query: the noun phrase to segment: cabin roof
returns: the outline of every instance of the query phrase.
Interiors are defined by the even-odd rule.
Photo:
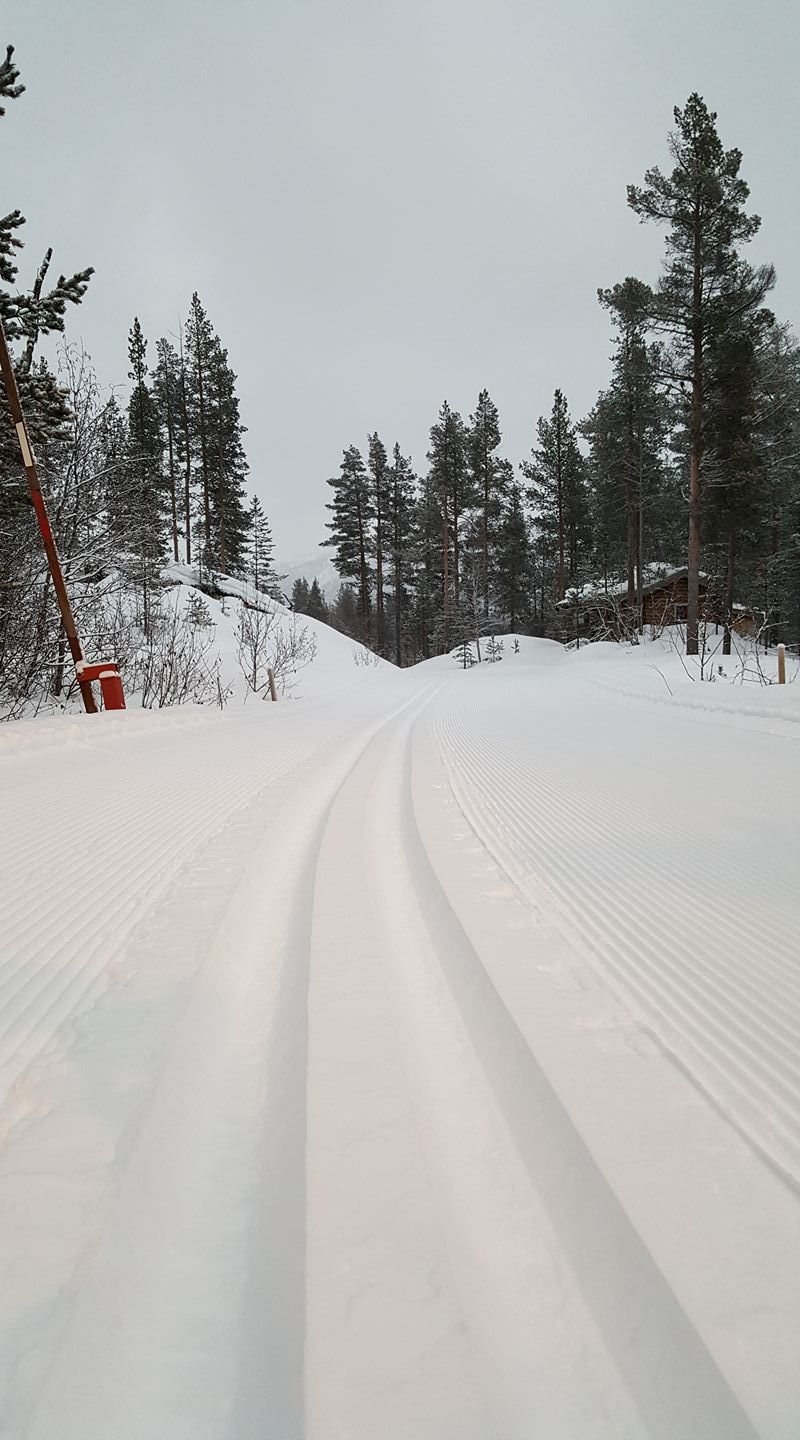
[[[600,588],[596,583],[590,583],[568,590],[557,608],[573,607],[577,604],[586,606],[595,605],[603,606],[626,596],[628,587],[626,581]],[[642,594],[650,594],[688,576],[687,566],[677,567],[660,564],[653,564],[644,568],[642,582]],[[707,584],[708,575],[701,571],[699,577],[701,584]]]

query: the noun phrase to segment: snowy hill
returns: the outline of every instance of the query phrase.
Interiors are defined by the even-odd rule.
[[[264,658],[275,663],[276,649],[293,650],[278,677],[281,692],[296,699],[321,698],[330,690],[358,684],[391,666],[359,643],[322,622],[303,615],[296,616],[285,606],[254,590],[252,586],[225,576],[214,575],[213,587],[220,595],[209,595],[207,586],[199,591],[197,572],[184,566],[169,565],[163,573],[180,588],[175,598],[184,610],[198,595],[209,611],[213,627],[213,636],[209,658],[212,664],[218,659],[223,683],[230,688],[232,703],[245,703],[253,697],[242,671],[240,633],[242,613],[256,607],[271,617],[273,632],[265,643]]]

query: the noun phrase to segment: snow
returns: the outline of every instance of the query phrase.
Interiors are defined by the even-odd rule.
[[[796,880],[800,684],[792,662],[787,686],[754,684],[753,654],[743,646],[712,682],[693,678],[667,641],[566,651],[552,642],[505,636],[502,661],[463,670],[448,656],[403,672],[354,662],[354,643],[319,626],[317,657],[278,705],[239,696],[224,712],[206,707],[31,719],[0,728],[0,1434],[3,1440],[219,1440],[223,1438],[503,1440],[790,1440],[800,1414],[800,1057]],[[241,594],[210,602],[227,665]]]

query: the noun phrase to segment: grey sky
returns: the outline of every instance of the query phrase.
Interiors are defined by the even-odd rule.
[[[518,462],[531,448],[537,415],[549,409],[556,385],[565,390],[576,418],[587,411],[608,374],[609,328],[594,293],[630,273],[655,280],[664,239],[639,225],[625,205],[625,187],[654,163],[664,164],[672,107],[697,88],[717,112],[723,142],[744,150],[743,171],[764,224],[751,256],[777,263],[774,309],[794,326],[800,323],[798,248],[800,152],[800,3],[796,0],[561,0],[346,0],[136,0],[4,0],[1,42],[13,43],[28,91],[3,120],[3,210],[19,206],[28,217],[21,277],[27,284],[48,242],[55,245],[54,265],[67,271],[92,263],[98,272],[69,333],[82,336],[104,382],[125,383],[127,330],[136,312],[150,340],[176,327],[196,287],[238,373],[252,482],[270,514],[279,556],[311,553],[324,534],[325,479],[338,469],[342,449],[374,428],[423,466],[428,430],[444,397],[467,417],[484,385],[500,408],[505,453]]]

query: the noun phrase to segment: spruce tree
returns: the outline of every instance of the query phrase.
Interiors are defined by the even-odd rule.
[[[179,420],[181,403],[179,366],[178,357],[173,346],[162,337],[156,343],[157,364],[153,376],[153,397],[157,412],[163,447],[168,489],[173,557],[177,564],[179,558],[179,504],[178,499],[179,477]]]
[[[410,541],[410,548],[413,579],[413,644],[415,657],[426,659],[449,648],[450,636],[450,618],[445,627],[445,598],[449,594],[443,583],[443,519],[441,498],[435,476],[429,474],[421,484],[414,514],[414,523]]]
[[[689,461],[687,654],[698,652],[699,584],[701,546],[702,459],[704,454],[709,348],[713,332],[719,337],[746,312],[758,307],[775,280],[771,265],[754,271],[739,264],[739,247],[752,239],[761,224],[758,216],[745,213],[750,189],[740,176],[741,152],[737,149],[724,150],[716,128],[716,116],[697,93],[692,94],[683,108],[674,109],[675,130],[669,135],[669,149],[675,167],[665,176],[656,166],[646,172],[644,186],[628,186],[628,204],[642,221],[652,220],[667,226],[666,259],[657,292],[656,320],[672,341],[673,375],[691,386],[688,422]]]
[[[254,496],[251,502],[248,517],[247,563],[247,577],[255,589],[268,594],[274,598],[278,598],[280,579],[276,572],[274,560],[274,544],[268,519],[258,496]]]
[[[165,525],[164,487],[161,471],[161,442],[157,409],[148,382],[146,344],[138,318],[135,318],[128,338],[129,376],[133,384],[128,406],[124,458],[112,496],[112,530],[123,553],[123,560],[140,592],[142,604],[142,624],[146,635],[150,633],[152,613],[152,591],[159,574],[164,551]]]
[[[370,564],[371,528],[374,517],[372,489],[362,457],[357,447],[351,445],[344,453],[339,475],[327,481],[334,493],[334,499],[326,507],[334,516],[327,526],[331,533],[331,540],[322,544],[334,547],[334,565],[343,580],[354,580],[358,584],[361,625],[361,639],[368,647],[370,639],[370,613],[372,582]]]
[[[228,353],[214,335],[210,353],[209,388],[207,412],[207,450],[211,496],[211,534],[210,555],[213,564],[224,573],[235,575],[243,572],[247,544],[248,514],[245,504],[245,485],[248,467],[243,444],[244,427],[240,419],[238,398],[235,387],[236,377],[228,363]]]
[[[498,410],[485,389],[480,392],[475,412],[470,418],[467,438],[473,497],[479,509],[480,585],[483,614],[487,620],[489,615],[493,551],[505,493],[508,483],[508,470],[498,459],[496,453],[501,441]]]
[[[525,514],[522,487],[517,483],[511,483],[497,529],[494,585],[500,610],[507,619],[510,630],[515,631],[528,623],[534,578],[534,562],[531,541]]]
[[[383,655],[385,651],[384,559],[387,540],[387,516],[389,505],[389,469],[386,451],[376,431],[368,437],[368,467],[371,483],[374,523],[375,591],[378,652]]]
[[[329,609],[316,577],[312,581],[308,591],[305,612],[309,617],[327,623],[329,619]]]
[[[437,421],[430,430],[429,477],[439,499],[441,536],[442,647],[446,652],[450,648],[453,619],[460,611],[461,567],[461,546],[464,518],[472,500],[471,479],[468,464],[466,432],[461,416],[444,400]]]
[[[294,581],[291,599],[292,610],[297,613],[306,613],[308,604],[310,587],[308,581],[303,577],[299,577]]]
[[[410,460],[402,455],[399,444],[394,444],[388,490],[388,524],[391,553],[391,578],[393,597],[394,646],[395,663],[400,667],[403,657],[403,639],[409,604],[409,589],[412,577],[412,542],[415,514],[415,479]]]
[[[585,481],[585,469],[565,396],[556,389],[550,419],[540,418],[537,426],[538,446],[533,450],[531,461],[523,463],[521,470],[530,483],[529,494],[537,527],[554,557],[554,597],[556,601],[564,600],[567,585],[576,583],[580,563],[584,555],[589,535],[589,512]]]
[[[337,630],[353,639],[359,638],[362,630],[362,624],[357,597],[352,586],[348,584],[341,584],[329,616],[329,623]]]
[[[655,300],[649,287],[630,276],[611,289],[598,291],[598,299],[612,316],[616,330],[611,382],[581,427],[591,446],[587,476],[590,486],[595,567],[606,582],[625,576],[627,602],[641,617],[643,569],[646,559],[673,559],[671,536],[672,506],[676,495],[668,490],[662,456],[666,440],[667,414],[660,386],[660,349],[647,341]]]
[[[207,565],[213,563],[212,546],[211,480],[209,456],[209,434],[208,417],[210,377],[214,336],[208,318],[196,292],[194,292],[185,328],[187,405],[193,458],[197,468],[197,476],[201,498],[201,529],[204,557]]]
[[[704,486],[706,567],[717,573],[717,596],[724,622],[723,654],[731,654],[731,622],[738,576],[746,571],[749,555],[758,547],[761,515],[766,507],[757,428],[760,332],[770,325],[764,311],[743,316],[735,328],[729,325],[718,335],[712,337],[708,349],[708,367],[716,380],[707,397],[704,431]]]
[[[178,375],[177,395],[178,401],[178,446],[183,476],[182,507],[187,566],[192,565],[192,537],[193,525],[192,502],[193,436],[190,412],[191,381],[184,344],[184,326],[179,327]]]

